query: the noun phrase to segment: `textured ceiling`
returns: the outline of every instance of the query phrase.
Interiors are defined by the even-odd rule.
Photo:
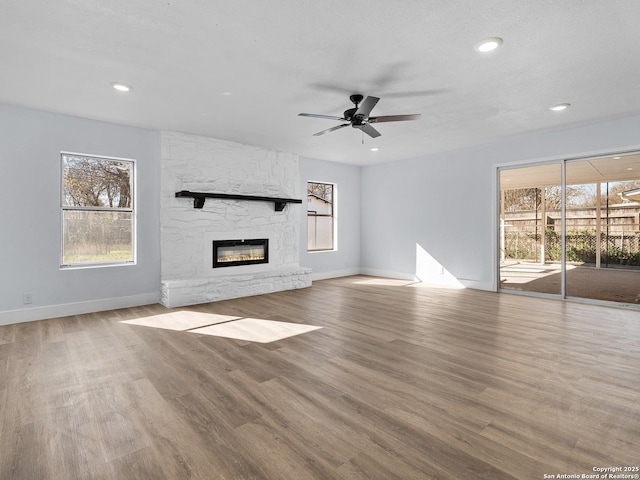
[[[231,0],[0,0],[0,102],[142,127],[180,131],[295,153],[309,157],[362,165],[412,157],[494,141],[506,136],[640,114],[640,3],[636,0],[599,1],[591,0],[536,1],[418,0],[391,1]],[[351,106],[347,96],[353,92],[382,98],[371,115],[422,113],[420,121],[376,125],[382,136],[374,140],[349,127],[315,138],[311,134],[338,124],[328,120],[297,117],[299,112],[338,115]],[[481,38],[501,36],[505,43],[497,51],[482,55],[472,48]],[[126,95],[111,89],[111,82],[125,82],[134,88]],[[571,103],[571,108],[558,114],[548,107],[561,102]]]

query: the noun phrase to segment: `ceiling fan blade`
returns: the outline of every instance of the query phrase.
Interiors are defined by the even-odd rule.
[[[319,132],[313,135],[314,136],[319,136],[342,128],[351,125],[348,123],[344,124],[342,124]]]
[[[328,119],[332,120],[345,121],[346,119],[341,117],[325,115],[316,114],[304,113],[299,113],[298,116]]]
[[[418,120],[421,118],[421,114],[411,114],[407,115],[390,115],[386,116],[370,117],[368,121],[370,123],[379,123],[388,122],[405,121]]]
[[[365,133],[371,137],[374,138],[381,136],[381,133],[377,131],[377,130],[367,123],[355,128],[359,128]]]
[[[374,107],[380,99],[377,97],[367,96],[364,100],[359,106],[357,110],[354,114],[354,117],[361,115],[365,118],[367,118]]]

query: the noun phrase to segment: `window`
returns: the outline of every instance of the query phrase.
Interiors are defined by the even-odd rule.
[[[97,157],[62,152],[62,186],[61,190],[62,244],[61,267],[71,267],[97,265],[129,264],[134,262],[134,164],[132,160]]]
[[[312,182],[308,182],[307,187],[308,204],[307,208],[308,212],[308,251],[318,251],[335,250],[335,203],[336,193],[335,185],[327,183]]]

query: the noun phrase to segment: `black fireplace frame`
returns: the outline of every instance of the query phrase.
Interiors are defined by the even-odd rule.
[[[269,262],[269,240],[265,238],[266,239],[246,239],[224,240],[213,240],[213,268],[250,265],[259,264],[264,264]],[[218,261],[217,250],[220,247],[247,246],[255,246],[264,246],[264,258],[256,260],[247,260],[223,262]]]

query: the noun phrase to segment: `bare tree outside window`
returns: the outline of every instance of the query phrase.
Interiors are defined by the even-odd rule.
[[[315,182],[308,182],[307,187],[308,231],[308,251],[323,251],[335,249],[334,241],[335,219],[335,184]]]
[[[134,261],[133,161],[63,153],[62,157],[62,263],[63,267],[99,264],[119,264],[130,263]]]

